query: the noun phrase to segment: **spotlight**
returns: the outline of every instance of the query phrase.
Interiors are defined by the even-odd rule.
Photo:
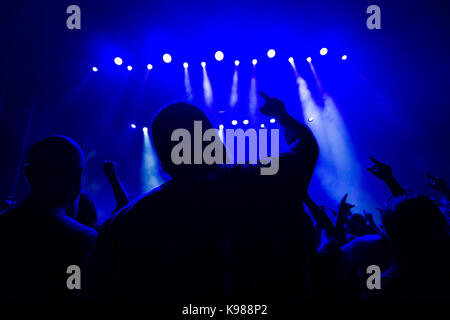
[[[127,70],[130,71],[132,70],[132,66],[127,66]]]
[[[123,62],[121,58],[120,57],[116,57],[114,60],[115,64],[118,65],[122,65]]]
[[[311,57],[309,57],[305,60],[307,60],[307,62],[311,62],[312,61]]]
[[[314,121],[314,116],[313,118],[312,116],[308,118],[308,122],[310,122]]]
[[[206,62],[201,62],[201,65],[204,69],[206,65]]]
[[[294,63],[294,58],[292,57],[291,56],[288,60],[291,64]]]
[[[130,123],[130,127],[133,129],[136,129],[136,125],[133,123],[131,125]]]
[[[186,70],[187,69],[189,65],[187,64],[189,63],[185,62],[184,61],[183,66]]]
[[[263,124],[261,124],[261,128],[265,128],[265,125]]]
[[[232,125],[237,125],[238,121],[237,123],[237,120],[232,120],[231,124],[232,122]]]
[[[150,70],[154,67],[150,64],[148,64],[147,67],[148,70]]]
[[[253,65],[255,66],[257,63],[257,59],[253,59],[252,62]]]
[[[217,51],[215,54],[215,59],[218,61],[222,61],[224,57],[224,55],[222,51]]]
[[[169,63],[173,60],[172,59],[171,55],[166,53],[166,54],[163,55],[163,60],[165,63]]]
[[[98,70],[98,68],[94,66],[93,68],[92,66],[92,71],[95,72],[99,71]]]
[[[268,49],[267,55],[269,58],[273,58],[274,57],[276,53],[274,49],[270,49],[269,51]]]
[[[270,118],[270,123],[275,123],[276,120],[273,118],[271,120]]]
[[[327,48],[323,48],[320,50],[320,54],[323,56],[327,54],[328,53],[328,49]]]
[[[342,60],[347,60],[347,55],[343,55],[342,58]]]
[[[142,130],[145,134],[146,133],[148,132],[148,128],[147,127],[143,127]]]
[[[223,130],[224,129],[224,125],[220,124],[219,127],[220,130]]]
[[[240,60],[235,60],[235,66],[238,66],[240,62],[238,61]]]
[[[249,120],[243,120],[243,124],[246,125],[249,123]]]

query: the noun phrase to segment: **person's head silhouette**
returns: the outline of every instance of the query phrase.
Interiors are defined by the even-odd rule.
[[[81,178],[85,163],[84,153],[76,142],[68,137],[55,135],[44,138],[32,146],[24,169],[25,175],[30,185],[30,193],[29,198],[32,202],[37,203],[42,207],[51,208],[67,209],[79,196],[81,185]]]
[[[406,194],[401,196],[392,198],[387,207],[383,212],[382,219],[386,234],[390,241],[396,258],[409,261],[419,258],[437,246],[447,235],[447,223],[444,215],[434,201],[424,195]]]
[[[201,149],[194,149],[194,138],[202,140],[203,134],[206,130],[212,129],[211,123],[206,115],[199,109],[191,104],[183,103],[176,103],[167,106],[161,109],[154,118],[151,126],[153,141],[163,169],[173,178],[181,176],[188,176],[205,168],[203,160],[201,165],[197,164],[194,165],[194,153],[203,151],[205,145],[209,144],[209,142],[202,142]],[[184,150],[189,153],[188,158],[190,158],[190,164],[183,163],[179,164],[175,164],[172,158],[172,151],[175,145],[179,144],[179,141],[171,141],[172,133],[178,129],[186,129],[190,137],[189,150]],[[194,122],[196,122],[201,120],[201,125],[200,138],[194,131]],[[227,153],[223,152],[225,159]],[[222,144],[221,148],[224,148]]]

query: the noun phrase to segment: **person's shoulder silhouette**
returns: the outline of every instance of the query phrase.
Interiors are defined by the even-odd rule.
[[[74,292],[68,289],[66,283],[67,275],[67,268],[72,265],[76,265],[81,268],[84,263],[97,235],[96,231],[77,222],[65,212],[76,212],[76,209],[68,209],[76,207],[80,189],[82,173],[84,168],[84,154],[76,142],[69,138],[62,136],[51,136],[38,141],[31,149],[25,167],[25,175],[30,186],[30,192],[28,198],[16,208],[11,209],[0,214],[0,254],[2,261],[0,268],[0,276],[2,285],[0,289],[0,296],[7,299],[34,298],[66,298],[74,296]]]

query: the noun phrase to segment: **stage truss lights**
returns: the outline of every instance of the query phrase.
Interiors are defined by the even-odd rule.
[[[323,56],[327,54],[328,53],[328,49],[327,48],[323,48],[320,50],[320,54]]]
[[[224,59],[224,55],[222,51],[217,51],[215,54],[215,59],[218,61],[222,61]]]
[[[163,61],[166,63],[170,63],[172,60],[172,58],[170,54],[167,53],[163,55]]]

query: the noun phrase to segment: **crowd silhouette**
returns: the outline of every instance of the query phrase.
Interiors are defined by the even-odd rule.
[[[395,178],[391,167],[370,156],[373,165],[367,170],[389,188],[391,195],[384,208],[380,208],[382,223],[376,224],[371,213],[353,213],[345,194],[337,209],[317,205],[307,192],[320,151],[312,131],[289,115],[281,101],[261,93],[266,103],[259,109],[263,115],[276,119],[290,148],[278,156],[279,170],[276,175],[260,175],[260,168],[268,164],[262,161],[257,164],[174,164],[171,158],[172,149],[177,142],[170,140],[174,129],[184,128],[193,134],[194,121],[201,121],[204,132],[213,126],[201,110],[190,104],[178,103],[163,107],[153,119],[151,131],[156,151],[163,168],[172,179],[131,202],[116,172],[116,163],[105,161],[103,169],[112,189],[117,205],[111,217],[99,226],[95,206],[89,195],[81,191],[81,181],[85,164],[84,154],[76,142],[65,136],[51,136],[42,139],[31,148],[24,169],[30,188],[29,197],[20,204],[8,199],[9,208],[0,215],[0,299],[147,299],[161,301],[229,301],[233,299],[267,301],[279,300],[288,301],[331,299],[450,299],[448,212],[441,204],[450,198],[450,190],[442,178],[427,173],[430,187],[442,194],[440,205],[435,199],[406,190]],[[67,268],[73,265],[81,267],[81,289],[72,290],[67,287]],[[380,283],[369,271],[374,268],[380,272]]]

